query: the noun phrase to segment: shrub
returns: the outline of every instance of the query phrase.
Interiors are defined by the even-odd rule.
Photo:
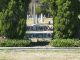
[[[1,34],[7,38],[10,38],[13,39],[14,37],[15,39],[21,38],[21,39],[24,38],[25,35],[25,32],[26,32],[26,15],[27,15],[27,11],[28,11],[28,6],[30,2],[30,0],[7,0],[6,2],[5,0],[1,0],[0,3],[2,3],[2,5],[0,4],[0,6],[1,8],[0,9],[2,14],[2,17],[0,17],[0,19],[3,19],[1,20]],[[3,5],[3,4],[5,4]],[[6,8],[4,9],[4,8]],[[2,6],[2,7],[1,6]]]
[[[74,45],[76,47],[80,47],[80,40],[78,41],[76,41]]]
[[[13,39],[7,40],[9,39],[0,41],[0,47],[26,47],[30,45],[31,41],[29,40],[23,40]]]
[[[56,47],[80,47],[80,40],[74,39],[55,39],[51,41],[50,40],[50,45]]]
[[[53,23],[54,21],[53,25],[54,29],[53,38],[52,36],[53,40],[55,37],[56,39],[59,38],[63,38],[61,39],[66,38],[75,38],[76,36],[76,34],[77,36],[80,30],[80,26],[79,28],[80,22],[79,18],[78,20],[78,16],[80,13],[79,9],[80,11],[80,4],[79,0],[44,0],[47,1],[49,6],[49,10],[51,13],[53,17]],[[77,8],[74,8],[75,7]]]

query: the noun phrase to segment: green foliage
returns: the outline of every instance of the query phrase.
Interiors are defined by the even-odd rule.
[[[79,24],[80,26],[80,19],[79,21],[78,16],[80,13],[80,4],[79,0],[46,0],[50,2],[49,3],[50,10],[53,16],[53,20],[54,24],[53,23],[54,29],[54,33],[53,34],[54,36],[52,37],[57,38],[75,38],[78,34],[80,29]]]
[[[1,35],[1,25],[2,13],[0,11],[0,37]]]
[[[36,6],[36,14],[40,14],[42,10],[40,6]]]
[[[42,3],[46,3],[48,6],[48,10],[47,8],[48,12],[52,13],[50,14],[55,16],[56,14],[57,9],[56,0],[43,0]]]
[[[54,39],[50,41],[50,45],[56,47],[80,47],[80,40],[76,39]]]
[[[0,12],[5,9],[6,9],[8,4],[10,0],[0,0]]]
[[[46,0],[40,0],[40,4],[42,5],[38,6],[41,8],[41,13],[42,13],[47,16],[49,15],[47,14],[51,15],[50,11],[49,10],[49,4],[47,3],[50,3]]]
[[[41,8],[42,7],[37,5],[36,8],[36,14],[38,14],[38,15],[42,13],[46,15],[49,14],[49,13],[45,7],[45,9]]]
[[[25,34],[26,28],[26,17],[28,9],[28,6],[30,2],[30,0],[29,1],[27,0],[9,0],[8,4],[6,9],[2,10],[3,17],[1,18],[0,19],[2,19],[1,22],[2,29],[1,27],[2,31],[2,35],[8,38],[23,38]]]
[[[27,40],[23,40],[13,39],[8,39],[0,41],[0,47],[25,47],[30,46],[31,41]]]

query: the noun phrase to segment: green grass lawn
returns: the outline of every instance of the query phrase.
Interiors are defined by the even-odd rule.
[[[45,24],[49,22],[49,21],[53,19],[51,18],[44,18],[44,22],[41,22],[39,19],[39,23],[41,23]],[[35,22],[30,18],[29,18],[26,23],[27,25],[31,25]]]
[[[37,50],[33,50],[29,51],[25,50],[24,51],[18,50],[0,50],[0,60],[80,60],[80,49],[75,49],[73,50],[57,50],[49,51]]]

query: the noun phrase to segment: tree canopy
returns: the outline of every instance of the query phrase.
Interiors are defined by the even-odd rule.
[[[0,3],[1,3],[0,5],[1,9],[0,15],[2,16],[0,17],[1,23],[1,28],[0,31],[1,29],[1,34],[6,37],[9,38],[23,38],[25,34],[26,28],[26,17],[28,9],[28,6],[30,2],[30,0],[0,0],[1,2]],[[3,6],[1,5],[2,4],[3,2]],[[4,1],[5,1],[6,2],[4,2]]]
[[[54,28],[53,32],[54,32],[53,34],[53,38],[76,38],[78,35],[80,29],[79,24],[80,26],[80,19],[79,21],[78,16],[80,13],[80,1],[78,0],[45,0],[50,3],[48,3],[49,5],[49,9],[53,16],[53,24]]]

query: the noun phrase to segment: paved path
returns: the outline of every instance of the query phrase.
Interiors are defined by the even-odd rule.
[[[76,48],[72,47],[70,48],[66,48],[52,47],[0,47],[0,60],[80,60],[80,46],[79,48],[75,47]]]
[[[0,50],[7,50],[5,49],[10,50],[80,50],[80,47],[0,47]]]

